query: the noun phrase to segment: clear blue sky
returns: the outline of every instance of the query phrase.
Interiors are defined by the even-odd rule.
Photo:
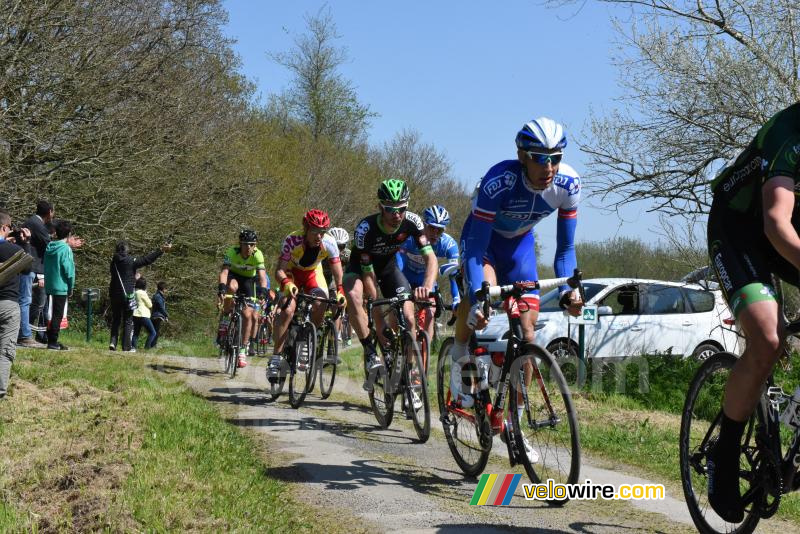
[[[394,2],[342,0],[337,2],[228,0],[223,3],[231,16],[225,32],[237,41],[234,47],[241,58],[243,74],[255,82],[262,97],[281,91],[289,83],[289,73],[270,59],[267,53],[291,50],[294,37],[305,32],[304,14],[316,14],[323,5],[327,5],[341,35],[338,44],[347,47],[350,60],[340,71],[356,85],[360,100],[381,116],[373,119],[369,135],[371,144],[379,145],[406,127],[420,131],[423,140],[447,154],[457,179],[472,185],[496,162],[515,157],[514,136],[525,120],[545,115],[564,123],[571,141],[564,159],[583,174],[586,160],[574,141],[588,135],[589,110],[609,109],[620,92],[616,84],[618,73],[610,63],[614,44],[610,7],[589,1],[582,9],[548,9],[532,1],[476,2],[437,2],[414,0]],[[655,242],[659,228],[657,216],[644,213],[647,206],[625,209],[620,216],[598,209],[602,202],[585,189],[578,224],[577,241],[597,241],[616,236],[632,236]],[[535,227],[546,256],[539,260],[550,264],[555,243],[555,217],[550,217]]]

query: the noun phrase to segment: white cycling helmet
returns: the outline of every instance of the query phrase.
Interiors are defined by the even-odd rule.
[[[337,245],[345,245],[349,244],[350,238],[349,233],[343,228],[339,227],[335,227],[328,230],[328,232],[336,241]]]
[[[567,143],[567,139],[562,125],[546,117],[541,117],[526,123],[518,133],[516,137],[516,144],[518,148],[524,151],[534,151],[538,149],[545,149],[549,150],[566,148]]]

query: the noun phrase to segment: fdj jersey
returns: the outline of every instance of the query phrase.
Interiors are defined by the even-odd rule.
[[[800,164],[800,104],[794,104],[774,115],[760,130],[750,143],[733,162],[725,167],[712,182],[713,200],[708,222],[708,237],[709,255],[727,299],[735,316],[750,303],[775,299],[771,277],[773,273],[791,284],[799,285],[798,270],[775,250],[764,232],[762,188],[769,179],[779,175],[793,179],[796,198],[800,187],[798,168]],[[800,225],[796,201],[792,221],[796,230]]]
[[[227,248],[223,261],[223,266],[228,267],[232,274],[245,278],[251,278],[256,276],[258,270],[265,270],[265,266],[263,254],[257,247],[247,258],[242,258],[240,247],[234,247]]]
[[[472,211],[465,224],[462,234],[462,252],[464,256],[464,272],[471,301],[475,302],[474,292],[479,289],[483,280],[483,262],[494,265],[498,278],[498,283],[504,284],[522,280],[533,280],[538,278],[536,267],[532,227],[558,209],[557,242],[554,270],[558,277],[570,276],[577,264],[574,247],[574,239],[581,186],[580,178],[572,167],[562,162],[551,184],[543,190],[534,190],[528,183],[523,165],[517,160],[507,160],[492,167],[478,185],[472,198]],[[562,286],[562,291],[569,288]]]

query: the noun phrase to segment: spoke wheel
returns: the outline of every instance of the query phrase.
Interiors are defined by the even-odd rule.
[[[226,370],[232,380],[236,375],[238,364],[238,352],[241,345],[241,315],[236,314],[229,326],[228,335],[228,341],[227,345],[228,357]]]
[[[387,374],[391,360],[387,361],[384,353],[384,366],[382,372],[375,372],[372,376],[367,372],[366,365],[366,359],[364,362],[366,379],[372,381],[372,388],[368,394],[371,406],[377,422],[381,428],[388,428],[392,421],[394,413],[394,401],[395,397],[388,385],[391,376]],[[382,346],[379,350],[383,352]]]
[[[423,365],[426,378],[429,376],[430,360],[430,352],[431,340],[426,331],[418,328],[417,333],[417,342]]]
[[[761,517],[752,504],[746,507],[743,521],[737,524],[724,522],[712,509],[708,500],[707,453],[719,437],[719,422],[725,385],[737,358],[732,353],[720,352],[707,358],[697,371],[690,384],[683,409],[680,430],[680,475],[685,499],[695,525],[699,532],[706,534],[720,534],[727,533],[746,534],[754,531]],[[750,486],[743,476],[753,479],[752,467],[748,462],[748,457],[754,457],[754,443],[744,442],[740,463],[740,490],[743,496]],[[745,430],[744,439],[753,442],[752,432]],[[754,423],[752,418],[748,428],[752,429]]]
[[[299,408],[306,396],[313,372],[314,368],[314,359],[316,343],[316,331],[314,325],[309,322],[303,325],[302,330],[295,340],[292,352],[292,360],[290,364],[289,395],[290,405],[295,409]]]
[[[403,344],[406,362],[404,366],[406,387],[404,393],[406,400],[406,410],[411,416],[412,422],[418,438],[422,444],[429,439],[431,426],[430,419],[430,401],[428,395],[427,379],[419,345],[412,338],[410,333],[405,333]]]
[[[575,484],[578,480],[580,468],[580,450],[578,424],[575,410],[566,381],[552,355],[540,346],[527,344],[522,355],[513,362],[511,368],[511,388],[509,392],[509,406],[518,458],[531,481],[536,484],[545,483],[551,478],[556,484]],[[553,505],[563,505],[569,499],[558,499],[548,502]]]
[[[466,410],[458,410],[450,409],[449,404],[451,399],[450,386],[451,369],[453,365],[450,354],[454,341],[452,337],[448,337],[443,342],[439,350],[436,378],[436,392],[439,409],[439,414],[448,446],[457,464],[464,474],[469,477],[475,477],[484,471],[489,458],[492,444],[490,439],[486,447],[481,444],[479,423],[479,419],[474,407]]]
[[[318,360],[320,391],[322,399],[327,399],[331,394],[336,376],[338,356],[337,332],[335,325],[331,322],[321,339],[320,347],[317,349],[320,356]]]

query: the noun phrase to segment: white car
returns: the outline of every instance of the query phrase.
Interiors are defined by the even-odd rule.
[[[584,280],[587,303],[599,306],[597,324],[585,326],[585,358],[625,357],[646,354],[677,354],[704,359],[715,352],[723,350],[737,352],[739,348],[732,316],[719,290],[713,282],[704,284],[625,278],[600,278]],[[578,355],[578,325],[569,325],[568,316],[558,307],[558,289],[543,294],[540,303],[540,314],[535,328],[537,344],[544,346],[558,357],[573,357]],[[490,352],[505,352],[508,334],[508,321],[505,313],[492,316],[486,329],[476,332],[478,343],[488,348]]]

